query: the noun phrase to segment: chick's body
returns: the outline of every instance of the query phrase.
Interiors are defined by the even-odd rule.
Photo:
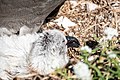
[[[36,73],[44,75],[48,74],[52,72],[57,68],[59,68],[64,67],[67,63],[68,62],[67,49],[66,42],[67,42],[65,37],[60,31],[54,30],[49,30],[47,31],[42,32],[44,33],[40,33],[28,34],[20,36],[15,35],[9,36],[4,36],[0,37],[0,72],[0,78],[4,80],[10,79],[10,77],[13,78],[20,75],[28,74],[32,71],[36,72]]]

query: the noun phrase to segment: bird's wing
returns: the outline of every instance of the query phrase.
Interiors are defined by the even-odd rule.
[[[21,36],[13,35],[9,37],[10,36],[4,36],[0,37],[0,66],[1,64],[0,69],[0,78],[4,77],[3,78],[4,80],[8,80],[7,77],[6,71],[10,73],[12,75],[18,74],[21,73],[19,74],[24,73],[22,74],[26,73],[24,74],[28,73],[27,68],[26,70],[26,66],[28,66],[29,60],[29,54],[32,47],[32,43],[36,41],[36,40],[39,36],[36,34],[28,34]],[[4,75],[6,76],[3,76]]]
[[[32,47],[33,42],[35,42],[38,38],[39,37],[36,33],[34,34],[29,34],[21,36],[13,35],[9,37],[10,36],[4,36],[0,37],[0,56],[3,56],[1,55],[6,56],[12,55],[10,56],[15,56],[19,57],[19,56],[23,55],[27,54],[25,55],[29,54]]]
[[[22,26],[25,25],[31,28],[33,28],[37,25],[41,25],[44,21],[47,16],[58,6],[66,0],[16,0],[18,1],[14,0],[0,0],[0,28],[4,27],[11,31],[11,32],[16,33],[18,32],[16,31],[19,31]]]

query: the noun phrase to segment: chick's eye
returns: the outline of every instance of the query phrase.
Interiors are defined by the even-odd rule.
[[[61,41],[64,42],[65,42],[65,40]]]

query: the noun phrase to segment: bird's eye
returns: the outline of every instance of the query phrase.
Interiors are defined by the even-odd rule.
[[[61,41],[64,42],[65,42],[65,40]]]
[[[47,35],[50,35],[48,34],[50,33],[46,32]]]

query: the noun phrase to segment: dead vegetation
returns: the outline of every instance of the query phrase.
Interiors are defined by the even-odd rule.
[[[104,35],[105,37],[104,31],[105,27],[109,27],[117,29],[119,35],[120,33],[120,1],[118,0],[67,0],[62,6],[59,11],[57,16],[52,18],[51,21],[47,23],[42,26],[43,29],[58,29],[63,31],[66,35],[70,35],[74,36],[78,38],[82,46],[86,45],[86,41],[96,41],[98,42]],[[69,51],[70,61],[66,67],[66,68],[58,70],[56,72],[46,76],[36,75],[38,76],[32,76],[32,78],[26,80],[66,80],[77,80],[77,79],[74,73],[73,74],[72,65],[74,65],[79,60],[84,62],[88,64],[92,73],[93,80],[119,80],[120,78],[120,73],[117,74],[117,71],[120,71],[120,69],[118,66],[118,64],[120,60],[119,57],[120,59],[120,34],[116,39],[115,37],[115,41],[118,41],[118,43],[114,43],[114,41],[110,41],[112,42],[111,44],[113,45],[109,46],[109,47],[114,46],[115,46],[114,49],[109,48],[108,50],[108,46],[104,52],[103,49],[100,45],[96,47],[95,48],[92,53],[93,54],[89,54],[85,52],[83,52],[79,49],[69,49]],[[69,29],[65,30],[66,29],[62,26],[63,25],[59,26],[53,21],[55,20],[62,16],[65,17],[66,17],[72,21],[73,22],[77,24],[76,26],[70,26]],[[117,47],[117,51],[118,57],[114,59],[116,60],[116,61],[111,60],[113,59],[109,59],[106,56],[107,51],[116,49]],[[86,61],[85,58],[89,58],[92,57],[95,59],[91,61]],[[114,61],[116,65],[117,66],[112,66],[114,65]],[[111,68],[112,70],[113,71],[109,71]],[[17,79],[20,80],[25,80],[23,79]],[[113,67],[115,69],[112,69]],[[70,23],[65,23],[68,24]],[[93,65],[95,66],[92,66]]]

